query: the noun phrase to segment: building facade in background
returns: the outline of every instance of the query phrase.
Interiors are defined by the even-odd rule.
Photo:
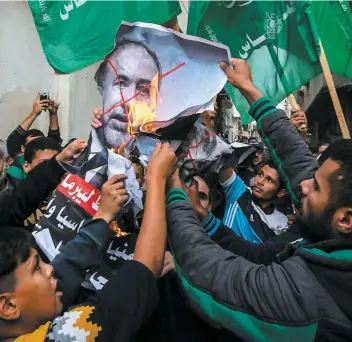
[[[59,118],[61,135],[65,143],[71,138],[88,138],[94,108],[102,106],[101,98],[94,80],[94,75],[100,63],[96,63],[75,73],[64,75],[57,75],[49,65],[45,57],[33,20],[27,1],[0,1],[0,80],[0,111],[2,121],[0,127],[0,139],[6,140],[7,136],[16,128],[31,111],[37,92],[43,91],[49,92],[50,96],[60,101]],[[43,112],[32,127],[46,132],[49,126],[49,116],[48,112]],[[178,16],[179,25],[182,31],[186,33],[187,19],[187,3],[182,2],[183,13]]]

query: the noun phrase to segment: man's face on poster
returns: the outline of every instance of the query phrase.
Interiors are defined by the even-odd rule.
[[[148,85],[159,72],[157,64],[155,60],[147,50],[141,45],[131,42],[118,46],[109,58],[110,61],[116,69],[120,79],[120,84],[115,72],[112,67],[107,61],[104,61],[105,66],[98,71],[98,82],[99,90],[102,96],[104,113],[115,106],[117,107],[102,116],[102,121],[103,127],[97,131],[99,139],[107,148],[118,147],[122,143],[130,139],[128,132],[128,115],[131,99],[139,92],[140,92],[135,98],[136,101],[150,104],[150,91],[149,87],[142,89]],[[127,102],[125,107],[122,103],[123,99]]]

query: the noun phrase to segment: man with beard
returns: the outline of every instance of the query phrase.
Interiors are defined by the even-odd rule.
[[[101,64],[96,73],[95,78],[101,95],[103,100],[103,110],[105,114],[101,116],[101,124],[99,129],[97,129],[97,137],[102,146],[106,146],[109,148],[115,148],[132,138],[128,132],[128,112],[130,107],[131,99],[135,97],[136,101],[150,104],[150,87],[146,87],[158,74],[161,75],[161,68],[157,56],[144,45],[138,42],[124,40],[117,43],[115,48],[106,59]],[[122,104],[125,100],[126,104]]]
[[[246,341],[352,341],[352,317],[350,284],[352,280],[352,200],[350,195],[352,190],[352,140],[346,140],[330,146],[329,157],[319,169],[317,163],[299,134],[290,123],[284,112],[274,107],[254,85],[248,65],[242,60],[232,59],[233,69],[225,64],[221,65],[232,85],[240,90],[251,106],[250,113],[257,121],[257,126],[283,178],[294,202],[302,204],[302,231],[313,243],[300,242],[289,246],[281,256],[280,262],[267,266],[254,264],[237,255],[224,250],[208,238],[184,192],[179,188],[180,181],[174,178],[170,185],[173,189],[168,193],[168,238],[181,282],[193,308],[201,315]]]

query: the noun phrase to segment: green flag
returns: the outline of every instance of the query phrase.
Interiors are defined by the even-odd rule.
[[[352,80],[352,15],[350,5],[348,1],[312,1],[312,7],[319,34],[330,68],[332,72],[346,77]]]
[[[188,33],[228,45],[233,57],[245,59],[250,64],[255,85],[276,104],[321,72],[319,57],[319,36],[314,21],[310,1],[217,1],[201,2],[193,1],[190,7]],[[244,97],[235,89],[227,84],[227,90],[240,114],[244,123],[248,123],[252,120],[248,113],[249,107]]]
[[[130,22],[140,21],[158,24],[162,24],[178,15],[181,11],[178,1],[89,1],[85,0],[63,1],[50,1],[40,0],[28,2],[37,28],[44,52],[49,63],[57,72],[64,73],[74,72],[102,59],[113,49],[116,32],[122,20]]]

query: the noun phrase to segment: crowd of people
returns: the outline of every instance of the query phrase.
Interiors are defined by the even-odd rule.
[[[108,226],[119,216],[119,228],[131,224],[121,212],[129,198],[123,174],[114,175],[102,185],[98,211],[78,231],[76,237],[65,245],[50,263],[32,236],[34,226],[43,215],[49,197],[67,173],[63,165],[73,163],[83,154],[88,145],[87,139],[73,139],[63,147],[60,136],[58,114],[59,104],[51,99],[36,98],[32,111],[1,145],[0,214],[0,341],[173,341],[274,341],[352,341],[352,311],[350,305],[349,282],[352,272],[352,140],[341,140],[330,144],[322,142],[317,151],[311,152],[306,142],[307,120],[302,110],[291,114],[290,119],[255,87],[249,67],[243,60],[231,59],[232,67],[224,63],[219,64],[231,85],[239,90],[251,106],[249,112],[256,122],[263,144],[255,140],[248,142],[253,150],[247,158],[236,165],[225,165],[217,175],[201,172],[193,176],[189,185],[182,182],[175,154],[169,143],[157,144],[146,167],[133,155],[128,155],[123,144],[114,150],[133,162],[138,182],[144,191],[144,212],[126,231],[137,236],[132,260],[125,260],[100,291],[86,293],[81,286],[88,270],[103,261],[102,253],[113,233]],[[30,127],[42,111],[49,111],[50,125],[48,135]],[[102,110],[95,110],[92,128],[101,129]],[[201,117],[208,129],[214,130],[208,115]]]

